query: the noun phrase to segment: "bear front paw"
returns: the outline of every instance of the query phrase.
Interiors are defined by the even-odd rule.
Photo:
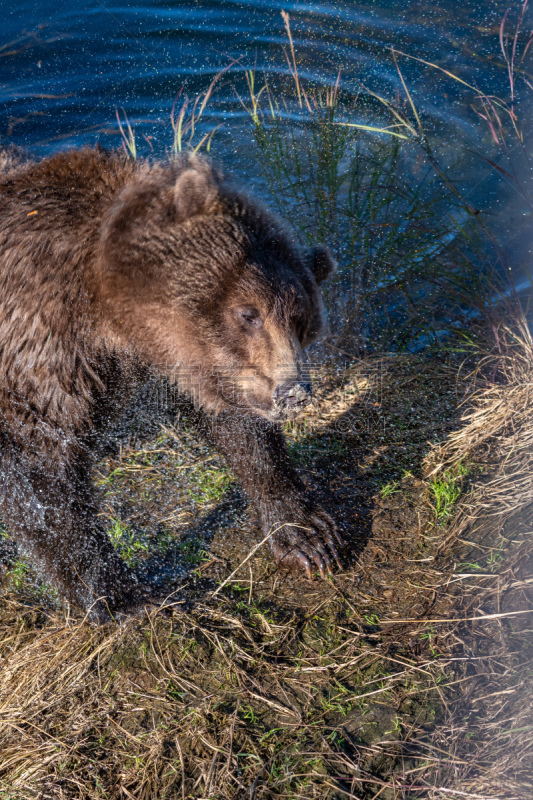
[[[281,513],[278,506],[275,521],[272,514],[268,515],[271,534],[269,541],[274,558],[282,566],[289,568],[304,568],[310,580],[313,570],[318,570],[323,578],[327,573],[332,574],[335,563],[342,570],[338,548],[343,544],[334,521],[322,508],[306,498],[300,498],[284,503],[285,507]]]

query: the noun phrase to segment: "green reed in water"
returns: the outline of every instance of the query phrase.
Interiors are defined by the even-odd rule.
[[[459,188],[455,178],[476,157],[463,151],[461,163],[446,149],[446,135],[438,138],[429,134],[400,68],[399,53],[390,50],[404,95],[391,99],[359,83],[352,90],[340,87],[340,72],[334,85],[326,89],[300,77],[288,14],[283,13],[289,44],[285,53],[291,78],[274,87],[265,77],[261,83],[253,70],[246,73],[248,97],[242,102],[250,116],[259,153],[258,160],[279,213],[292,224],[305,244],[327,243],[340,263],[337,275],[326,289],[333,331],[345,347],[350,339],[355,349],[399,349],[436,345],[467,331],[473,321],[490,320],[499,301],[509,290],[509,261],[484,217]],[[520,49],[518,41],[525,8],[524,4],[514,33],[506,38],[503,19],[499,39],[510,78],[510,100],[491,97],[459,77],[425,61],[426,68],[441,69],[443,75],[464,85],[484,113],[478,112],[488,124],[496,144],[505,148],[509,161],[514,162],[508,141],[511,133],[523,148],[523,139],[514,110],[519,80],[525,81],[524,62],[533,34]],[[527,202],[530,198],[521,175],[504,172]],[[484,163],[495,166],[490,158],[481,154]],[[447,163],[456,159],[455,170]]]

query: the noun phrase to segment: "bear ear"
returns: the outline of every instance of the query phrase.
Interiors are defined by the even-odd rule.
[[[213,171],[208,165],[198,161],[192,161],[192,165],[187,167],[177,178],[174,189],[174,205],[178,221],[183,221],[204,212],[212,205],[218,194],[217,180]]]
[[[327,247],[320,245],[311,250],[311,260],[310,267],[316,280],[319,285],[331,275],[336,269],[336,263]]]

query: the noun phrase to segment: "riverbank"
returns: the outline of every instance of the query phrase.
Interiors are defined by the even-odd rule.
[[[0,619],[0,788],[6,798],[287,798],[530,797],[533,747],[530,692],[533,480],[529,462],[532,350],[523,329],[507,333],[501,327],[496,352],[479,358],[447,351],[429,356],[401,355],[356,360],[342,371],[325,369],[319,382],[317,403],[303,423],[289,432],[291,451],[309,483],[334,495],[333,512],[345,522],[347,569],[325,581],[277,572],[264,549],[253,550],[261,538],[253,515],[217,455],[197,443],[184,422],[129,420],[127,434],[98,468],[110,533],[125,556],[137,564],[158,555],[162,573],[177,573],[182,610],[95,630],[38,584],[20,560],[5,577]]]

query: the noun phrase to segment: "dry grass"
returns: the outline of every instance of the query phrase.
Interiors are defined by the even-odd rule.
[[[493,351],[481,361],[472,375],[473,382],[462,426],[432,453],[426,464],[434,477],[460,463],[468,463],[474,476],[440,546],[441,556],[451,562],[456,573],[465,572],[455,607],[480,620],[460,627],[463,654],[476,665],[464,674],[466,694],[449,713],[447,723],[436,736],[453,755],[458,764],[439,766],[431,777],[459,797],[461,791],[488,797],[529,798],[533,796],[533,695],[531,691],[533,639],[533,541],[531,537],[533,510],[533,345],[526,321],[517,313],[514,326],[508,323],[494,330],[495,344]]]
[[[386,758],[395,761],[400,751],[393,711],[387,707],[394,696],[394,706],[421,691],[434,692],[435,665],[416,666],[401,656],[387,657],[387,649],[351,630],[332,657],[319,654],[316,632],[302,636],[296,619],[279,624],[258,613],[255,626],[220,607],[198,606],[193,616],[183,615],[167,626],[152,618],[111,632],[93,631],[82,625],[48,624],[45,636],[32,615],[13,606],[16,637],[6,618],[3,625],[3,655],[10,662],[2,681],[2,788],[14,797],[180,797],[242,797],[247,790],[254,796],[324,797],[327,785],[339,785],[332,775],[344,776],[342,784],[376,781],[359,763]],[[368,713],[391,729],[382,741],[361,744],[357,759],[338,745],[348,734],[336,718],[346,716],[355,702]],[[350,692],[344,684],[356,673],[362,678]],[[300,646],[289,651],[281,646],[293,640]]]
[[[474,458],[484,465],[492,467],[489,481],[477,486],[471,497],[473,513],[479,518],[481,508],[490,516],[508,516],[517,512],[533,501],[533,429],[531,412],[533,405],[533,341],[526,322],[521,319],[514,328],[503,326],[495,330],[496,344],[493,352],[478,364],[472,376],[473,384],[468,401],[468,409],[463,418],[463,425],[431,456],[436,463],[432,470],[432,475],[468,459]],[[449,535],[457,536],[461,528],[469,524],[468,504],[466,502]]]

